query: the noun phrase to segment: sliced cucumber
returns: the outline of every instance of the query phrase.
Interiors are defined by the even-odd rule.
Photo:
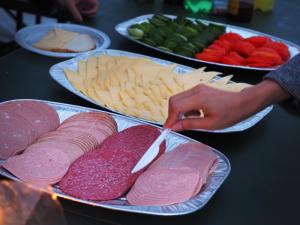
[[[142,30],[138,28],[128,28],[128,31],[129,35],[133,37],[133,38],[140,39],[142,38],[144,34],[143,30]]]
[[[157,48],[162,50],[165,51],[170,52],[174,52],[172,50],[166,47],[162,46],[158,46]]]

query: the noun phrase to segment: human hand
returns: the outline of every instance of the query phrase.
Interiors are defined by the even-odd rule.
[[[240,92],[232,92],[224,91],[212,88],[205,85],[201,84],[189,90],[176,95],[170,98],[169,103],[169,115],[164,126],[175,131],[198,129],[203,129],[210,130],[226,128],[249,117],[263,108],[272,103],[283,100],[289,97],[289,94],[280,87],[276,82],[269,80],[265,80],[258,85],[245,89]],[[200,108],[203,112],[205,117],[190,117],[180,118],[183,114],[185,115],[190,114],[195,111],[199,112]]]
[[[81,22],[82,20],[82,15],[91,16],[96,14],[99,8],[99,4],[98,0],[53,0],[55,1],[68,10],[71,14],[76,22]]]

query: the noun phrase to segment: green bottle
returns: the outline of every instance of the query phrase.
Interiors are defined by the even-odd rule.
[[[184,5],[185,9],[192,11],[194,13],[202,12],[203,13],[207,14],[211,12],[213,5],[213,0],[184,0]]]

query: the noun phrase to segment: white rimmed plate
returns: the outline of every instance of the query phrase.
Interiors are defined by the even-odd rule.
[[[98,50],[105,49],[109,47],[111,42],[107,34],[99,30],[92,28],[80,25],[71,24],[63,23],[55,23],[51,24],[40,24],[26,27],[18,31],[15,36],[15,41],[22,47],[30,51],[43,55],[52,57],[69,58],[77,56],[83,53],[96,51]],[[96,48],[90,51],[83,52],[77,53],[73,53],[55,52],[43,50],[35,47],[33,45],[46,35],[50,30],[55,29],[53,28],[58,28],[69,31],[90,35],[94,40],[96,44]]]

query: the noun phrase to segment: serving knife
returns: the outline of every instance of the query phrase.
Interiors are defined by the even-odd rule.
[[[158,154],[159,152],[159,148],[160,144],[164,141],[167,135],[169,134],[171,130],[169,129],[165,129],[160,135],[152,144],[145,153],[132,170],[131,173],[134,173],[139,171],[144,168],[152,162]]]

